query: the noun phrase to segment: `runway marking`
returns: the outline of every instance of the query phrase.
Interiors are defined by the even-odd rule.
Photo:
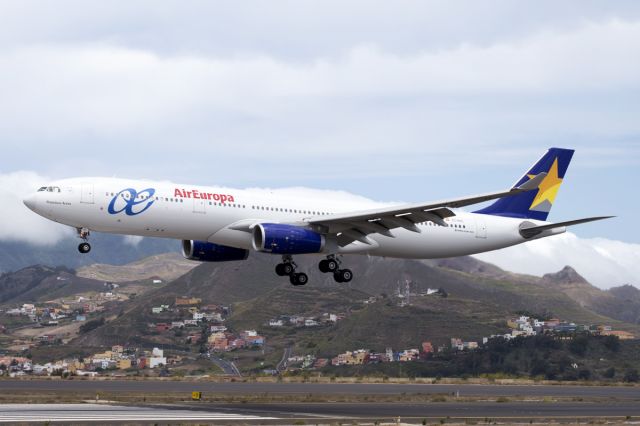
[[[71,422],[134,421],[151,421],[155,420],[166,421],[182,420],[186,421],[193,420],[197,421],[216,420],[272,420],[277,418],[273,417],[214,412],[153,408],[122,406],[108,406],[93,404],[2,404],[0,412],[0,423],[23,422],[40,422],[44,421],[59,422]]]

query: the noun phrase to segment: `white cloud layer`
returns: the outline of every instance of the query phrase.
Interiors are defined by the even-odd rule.
[[[22,171],[6,174],[0,174],[0,198],[2,205],[0,220],[0,240],[20,241],[38,245],[51,245],[63,238],[73,235],[73,230],[45,219],[29,210],[22,202],[23,198],[45,184],[49,179],[36,173],[27,171]]]
[[[557,236],[545,238],[501,250],[475,255],[478,259],[491,263],[510,271],[541,276],[546,273],[558,271],[568,264],[572,267],[593,285],[604,289],[625,284],[640,286],[640,244],[634,244],[601,238],[580,238],[572,233],[568,232]]]

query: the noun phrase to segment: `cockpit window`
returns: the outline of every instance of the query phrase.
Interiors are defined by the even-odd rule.
[[[53,192],[60,193],[61,191],[60,187],[54,186],[50,186],[48,187],[40,187],[38,190],[38,192],[46,191],[47,192]]]

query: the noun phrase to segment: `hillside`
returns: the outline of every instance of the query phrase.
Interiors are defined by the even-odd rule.
[[[73,271],[63,267],[52,268],[45,266],[39,265],[25,268],[18,271],[0,275],[0,305],[18,305],[24,303],[42,302],[61,297],[71,296],[78,293],[90,291],[104,291],[104,282],[76,276]]]
[[[470,258],[459,259],[455,261],[418,261],[351,256],[343,258],[358,278],[348,284],[336,284],[330,276],[316,271],[316,256],[297,256],[300,269],[311,272],[311,282],[305,287],[293,287],[272,272],[277,257],[253,253],[246,262],[202,263],[162,288],[149,291],[144,297],[128,301],[119,308],[117,317],[101,327],[76,339],[73,344],[94,346],[119,343],[183,345],[182,339],[174,339],[172,335],[150,333],[148,324],[180,319],[170,314],[151,314],[151,307],[163,304],[174,305],[176,297],[186,296],[202,298],[202,304],[218,304],[231,306],[233,313],[226,324],[237,330],[255,328],[265,334],[276,352],[293,343],[298,353],[328,354],[363,346],[383,350],[387,345],[417,347],[424,339],[445,344],[452,336],[479,341],[483,336],[507,332],[506,319],[520,311],[525,311],[586,324],[609,324],[617,328],[639,333],[640,326],[621,322],[593,311],[562,290],[567,288],[559,283],[554,289],[554,279],[512,274]],[[270,330],[265,327],[266,322],[281,315],[320,315],[326,312],[345,314],[345,318],[336,325],[312,330],[304,329]],[[444,288],[450,296],[445,299],[434,297],[413,297],[412,306],[399,307],[395,298],[398,281],[412,280],[411,292],[420,293],[429,288]],[[373,295],[383,295],[376,303],[364,306],[363,301]]]
[[[63,266],[74,269],[83,266],[101,263],[116,265],[122,265],[139,260],[152,255],[170,252],[179,252],[181,246],[177,240],[154,238],[145,238],[135,245],[125,243],[124,237],[116,235],[92,233],[90,239],[92,250],[89,254],[79,254],[77,248],[80,240],[75,237],[65,238],[53,246],[28,244],[23,242],[9,241],[0,241],[0,272],[16,271],[23,268],[34,265]]]
[[[590,284],[571,267],[567,266],[560,271],[544,275],[540,281],[541,285],[551,290],[557,290],[563,293],[583,307],[601,315],[634,324],[640,324],[640,290],[630,285],[615,287],[608,290],[601,290]]]
[[[154,279],[159,279],[165,281],[172,281],[185,274],[198,265],[198,263],[186,259],[178,253],[166,253],[153,256],[131,263],[125,265],[95,264],[78,268],[76,273],[78,277],[81,277],[118,283]]]

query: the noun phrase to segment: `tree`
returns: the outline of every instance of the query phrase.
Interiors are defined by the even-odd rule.
[[[591,373],[589,369],[580,369],[578,373],[578,378],[582,380],[589,380],[591,376]]]
[[[617,352],[619,350],[620,346],[620,342],[618,337],[613,335],[609,335],[604,337],[603,343],[606,348],[613,352]]]
[[[606,378],[611,378],[615,377],[615,374],[616,372],[614,367],[610,367],[604,372],[603,376]]]
[[[640,376],[637,369],[629,369],[625,374],[623,378],[624,383],[625,382],[635,382],[633,383],[640,381]]]
[[[569,344],[569,350],[573,353],[579,356],[583,356],[586,352],[588,345],[588,338],[583,335],[578,335],[573,338]]]
[[[103,316],[102,318],[94,320],[89,321],[84,324],[80,326],[79,331],[81,333],[86,333],[95,329],[105,324],[105,320]]]

